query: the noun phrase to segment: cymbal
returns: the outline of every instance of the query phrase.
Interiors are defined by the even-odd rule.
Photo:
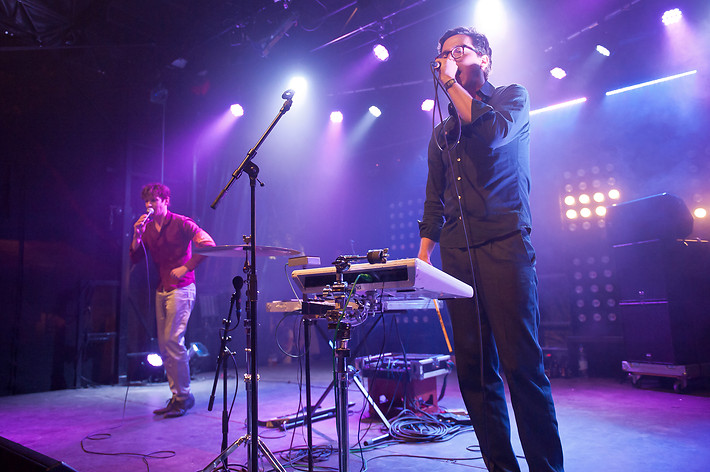
[[[212,246],[196,248],[192,251],[196,254],[213,257],[240,257],[247,254],[251,250],[251,245],[223,245],[219,246]],[[285,248],[270,246],[256,246],[256,255],[261,256],[291,256],[300,255],[301,251]]]

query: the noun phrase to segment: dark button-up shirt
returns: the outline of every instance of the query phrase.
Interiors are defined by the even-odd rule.
[[[423,218],[420,224],[420,236],[440,243],[444,247],[465,247],[479,245],[523,229],[530,231],[531,219],[529,204],[530,179],[529,158],[530,127],[529,120],[529,98],[527,89],[517,84],[495,88],[487,81],[478,93],[483,96],[483,101],[474,99],[472,105],[472,123],[462,126],[460,143],[451,149],[440,150],[438,146],[455,140],[458,133],[456,120],[451,117],[436,127],[428,148],[428,174]],[[466,235],[463,230],[462,220],[466,222]]]
[[[193,241],[197,246],[214,246],[215,244],[211,237],[198,226],[191,218],[168,211],[168,212],[159,232],[153,220],[147,223],[142,239],[143,243],[151,255],[158,268],[160,279],[158,291],[169,291],[192,284],[195,280],[194,268],[206,257],[198,254],[192,255],[191,245]],[[174,269],[184,265],[190,270],[176,283],[171,282],[170,272]],[[133,263],[140,261],[143,257],[143,251],[140,247],[129,252]]]

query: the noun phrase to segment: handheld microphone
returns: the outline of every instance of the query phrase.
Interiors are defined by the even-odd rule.
[[[149,207],[148,209],[147,207],[146,214],[147,216],[143,221],[140,226],[143,227],[145,226],[147,222],[149,217],[153,214],[155,210],[151,207]]]
[[[431,65],[432,69],[437,70],[441,68],[441,64],[437,61],[432,61],[430,65]]]

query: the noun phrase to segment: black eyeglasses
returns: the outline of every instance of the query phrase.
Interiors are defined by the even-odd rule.
[[[450,55],[454,60],[459,60],[465,53],[466,48],[471,50],[479,54],[475,49],[470,46],[466,45],[458,45],[453,48],[449,51],[445,51],[440,54],[437,58],[446,58]]]

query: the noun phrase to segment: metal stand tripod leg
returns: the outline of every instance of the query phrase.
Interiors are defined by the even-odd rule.
[[[334,375],[335,405],[336,407],[336,428],[338,436],[339,464],[339,472],[348,472],[349,468],[349,436],[348,413],[348,372],[347,359],[351,353],[348,347],[348,342],[350,338],[350,325],[346,323],[341,323],[336,328],[335,364]]]

